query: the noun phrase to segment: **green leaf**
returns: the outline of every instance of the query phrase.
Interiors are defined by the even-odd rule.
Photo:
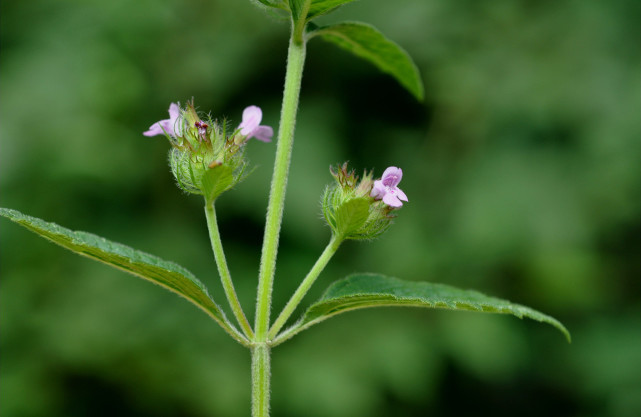
[[[76,253],[101,262],[157,284],[187,299],[201,309],[217,322],[236,339],[242,338],[235,329],[231,328],[223,312],[209,295],[205,286],[188,271],[179,265],[129,247],[86,232],[69,230],[56,224],[23,214],[13,209],[0,208],[0,214],[39,235],[59,245]]]
[[[351,199],[341,205],[337,210],[335,215],[336,219],[337,234],[341,236],[346,237],[359,230],[365,223],[369,215],[369,201],[365,198],[354,198],[356,199]]]
[[[334,10],[344,4],[351,2],[355,0],[312,0],[307,17],[308,20],[316,17],[322,15],[326,14]]]
[[[514,315],[519,318],[528,318],[552,325],[563,333],[570,342],[571,338],[568,330],[556,319],[525,306],[485,295],[473,290],[464,290],[441,284],[407,281],[376,274],[355,274],[333,283],[319,300],[310,306],[302,318],[292,327],[277,337],[274,344],[280,343],[307,328],[337,314],[361,308],[389,306],[404,306],[484,312]]]
[[[334,43],[352,53],[371,62],[382,71],[391,75],[404,87],[418,99],[422,102],[424,95],[424,89],[418,69],[406,51],[386,37],[374,27],[367,24],[356,22],[347,22],[313,29],[306,33],[309,38],[318,36],[327,41]]]
[[[276,8],[280,9],[284,9],[287,7],[286,6],[283,0],[254,0],[255,2],[259,2],[268,7]]]
[[[227,165],[220,165],[213,168],[207,169],[201,180],[203,189],[204,196],[207,202],[211,203],[221,194],[232,186],[234,181],[233,168]]]

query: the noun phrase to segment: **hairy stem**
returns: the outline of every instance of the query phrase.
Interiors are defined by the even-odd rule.
[[[342,242],[342,238],[338,238],[333,235],[329,243],[312,268],[290,299],[279,316],[275,321],[268,334],[268,340],[275,338],[279,331],[293,313],[313,284],[337,250]]]
[[[250,340],[254,337],[252,329],[244,313],[236,293],[226,261],[225,255],[223,249],[217,222],[216,214],[213,202],[208,202],[205,207],[208,228],[212,247],[218,270],[227,299],[235,317],[244,333]]]
[[[254,345],[251,350],[252,360],[251,372],[252,374],[252,417],[269,417],[270,383],[270,348],[265,344]]]
[[[287,179],[292,150],[294,130],[299,99],[306,48],[304,40],[297,41],[292,37],[289,44],[287,67],[279,133],[267,213],[259,276],[255,325],[255,341],[259,343],[266,342],[269,325],[272,291],[279,236],[281,227]]]

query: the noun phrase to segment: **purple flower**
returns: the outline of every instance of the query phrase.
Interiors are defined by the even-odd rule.
[[[260,125],[262,118],[262,112],[260,108],[256,106],[248,106],[243,112],[242,121],[238,128],[240,129],[240,134],[244,136],[248,139],[254,137],[259,140],[265,142],[270,142],[273,135],[273,130],[270,126]]]
[[[388,167],[384,172],[381,180],[375,180],[370,196],[378,200],[382,199],[384,203],[395,208],[400,207],[404,204],[400,201],[408,201],[406,194],[400,189],[397,186],[400,182],[402,178],[402,170],[397,167]]]
[[[148,131],[144,132],[143,131],[143,135],[151,137],[151,136],[167,134],[175,138],[177,135],[176,129],[176,125],[177,121],[180,116],[180,109],[179,105],[175,103],[171,103],[169,110],[170,119],[162,120],[154,124],[150,127]]]

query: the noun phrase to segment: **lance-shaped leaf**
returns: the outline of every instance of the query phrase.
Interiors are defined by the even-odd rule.
[[[245,338],[230,324],[222,311],[208,293],[204,285],[188,271],[179,265],[129,247],[86,232],[69,230],[56,224],[23,214],[15,210],[0,208],[1,215],[19,224],[41,236],[59,245],[76,253],[104,263],[159,285],[187,299],[205,312],[226,330],[233,337],[241,343],[246,343]]]
[[[284,1],[285,0],[255,0],[253,1],[258,2],[268,7],[282,9],[286,9],[286,5]]]
[[[319,300],[308,308],[304,315],[299,321],[276,338],[273,345],[281,343],[303,330],[332,316],[345,312],[363,308],[389,306],[405,306],[508,314],[521,318],[528,318],[550,324],[562,332],[570,342],[571,338],[568,330],[556,319],[528,307],[485,295],[476,291],[460,289],[446,285],[426,282],[403,281],[399,279],[376,274],[355,274],[333,283]]]
[[[419,100],[424,98],[424,90],[419,71],[407,52],[398,45],[387,38],[373,26],[357,22],[346,22],[322,27],[315,27],[310,23],[310,29],[307,33],[308,38],[319,36],[325,40],[334,43],[352,53],[371,62],[381,70],[393,76],[396,80]]]
[[[355,0],[312,0],[308,13],[307,18],[308,20],[316,17],[322,15],[326,14],[334,10],[344,4],[351,2]]]

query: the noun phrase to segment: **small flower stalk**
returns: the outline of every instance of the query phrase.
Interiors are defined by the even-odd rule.
[[[221,194],[234,186],[246,176],[247,161],[244,157],[244,147],[248,140],[253,137],[265,142],[270,142],[274,132],[270,126],[261,126],[262,112],[258,106],[247,107],[243,114],[243,119],[238,128],[228,134],[227,123],[214,120],[208,115],[202,118],[198,115],[192,100],[183,108],[172,102],[169,109],[170,118],[156,123],[143,133],[146,136],[165,135],[173,146],[169,154],[170,166],[180,188],[187,192],[203,195],[208,202],[212,202]]]
[[[390,226],[394,216],[393,211],[402,206],[401,200],[407,201],[407,197],[397,186],[403,173],[399,168],[393,167],[388,168],[381,179],[374,181],[372,173],[365,171],[361,179],[345,164],[334,168],[330,166],[330,172],[336,181],[335,185],[327,187],[322,198],[322,206],[323,214],[334,235],[341,239],[352,239],[356,240],[373,239],[379,236]]]

